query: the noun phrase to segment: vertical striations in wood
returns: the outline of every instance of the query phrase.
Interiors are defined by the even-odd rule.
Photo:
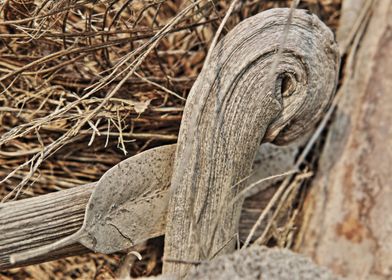
[[[40,247],[46,244],[50,244],[70,235],[82,227],[84,214],[88,200],[96,183],[88,185],[75,187],[69,190],[60,191],[38,197],[0,204],[0,270],[20,266],[48,261],[55,259],[84,253],[90,251],[78,243],[61,249],[46,255],[32,259],[27,262],[23,262],[11,265],[9,261],[10,255],[32,248]],[[292,165],[299,144],[295,142],[293,146],[280,147],[266,144],[261,146],[253,166],[254,173],[249,179],[247,183],[251,184],[267,177],[287,171]],[[259,212],[260,205],[258,202],[260,198],[260,194],[247,198],[240,223],[240,233],[246,237],[258,216],[258,212],[249,211],[253,204]],[[162,226],[158,227],[159,232],[154,232],[154,229],[145,228],[144,230],[151,233],[151,237],[157,234],[163,235],[166,222],[166,210],[158,217],[154,217]],[[150,213],[148,207],[155,208],[155,205],[161,205],[162,196],[152,199],[150,206],[141,208],[141,212]],[[252,191],[267,189],[274,181],[269,180],[259,184]],[[55,231],[52,226],[47,228],[49,222],[56,223]],[[15,219],[14,212],[17,217],[18,223],[14,223]],[[162,191],[166,186],[161,186]]]
[[[11,254],[42,246],[53,242],[70,235],[78,230],[83,223],[85,210],[86,205],[90,197],[95,184],[89,184],[84,186],[46,195],[24,200],[0,204],[0,268],[5,269],[11,266],[9,258]],[[44,256],[39,257],[17,265],[25,265],[58,258],[82,253],[89,252],[86,248],[78,244],[74,244]]]
[[[214,50],[210,64],[206,65],[192,90],[185,109],[176,155],[175,170],[171,186],[172,199],[167,220],[167,237],[165,247],[165,257],[186,260],[196,260],[213,257],[217,253],[232,250],[237,230],[242,200],[232,201],[245,184],[236,184],[249,174],[256,150],[261,141],[274,141],[281,144],[288,142],[309,131],[321,117],[330,103],[336,85],[338,65],[337,47],[330,30],[315,17],[302,10],[295,11],[286,42],[282,50],[275,73],[270,72],[280,43],[280,36],[287,21],[288,9],[275,9],[253,17],[240,24],[220,42]],[[10,254],[41,246],[70,235],[79,229],[83,222],[85,207],[90,196],[93,185],[22,201],[2,204],[0,208],[0,267],[9,267],[8,258]],[[31,263],[85,251],[81,246],[75,245],[46,255],[39,259],[30,260]],[[164,271],[186,271],[187,267],[165,263]]]
[[[289,9],[273,9],[245,20],[235,27],[214,49],[209,64],[205,65],[193,87],[187,101],[181,125],[171,188],[172,192],[167,221],[165,244],[165,258],[172,261],[164,262],[164,272],[184,275],[190,266],[175,260],[196,261],[212,258],[217,254],[233,250],[237,235],[242,199],[233,200],[245,184],[239,182],[249,175],[256,150],[261,141],[273,141],[280,144],[287,143],[312,129],[330,104],[336,85],[339,61],[338,51],[331,31],[316,17],[302,10],[295,10],[280,57],[276,57],[281,42],[281,38],[289,13]],[[279,60],[275,73],[271,73],[275,59]]]

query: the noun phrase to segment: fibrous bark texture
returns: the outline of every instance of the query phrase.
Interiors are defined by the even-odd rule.
[[[368,25],[363,26],[364,33],[357,36],[352,52],[358,47],[358,51],[348,56],[348,66],[345,71],[345,79],[342,87],[343,95],[329,132],[319,165],[319,170],[306,203],[304,224],[302,230],[302,241],[297,245],[301,251],[313,257],[317,263],[330,267],[337,273],[350,279],[392,279],[392,273],[392,196],[391,179],[392,139],[392,27],[392,0],[380,0],[373,3]],[[356,62],[352,63],[353,56]]]
[[[94,188],[94,184],[90,184],[84,186],[23,200],[0,204],[0,269],[4,269],[12,267],[10,263],[10,255],[55,242],[70,235],[79,230],[83,223],[85,212],[85,208]],[[18,264],[19,266],[42,262],[63,257],[90,252],[87,248],[77,244],[72,244],[61,249],[50,252],[50,253]]]
[[[216,254],[232,250],[237,233],[241,207],[244,196],[237,196],[245,185],[245,180],[250,172],[255,153],[261,141],[274,141],[281,144],[287,143],[310,130],[321,117],[331,101],[336,84],[339,58],[337,54],[337,48],[330,30],[315,17],[304,11],[296,10],[291,19],[288,8],[269,11],[249,19],[240,24],[219,43],[192,90],[185,112],[177,149],[175,166],[170,193],[164,195],[173,197],[170,204],[166,230],[168,234],[165,251],[167,258],[197,260],[212,257]],[[46,244],[72,233],[81,221],[83,205],[91,190],[81,192],[83,201],[73,201],[74,194],[79,190],[73,190],[68,193],[53,194],[51,198],[59,200],[56,205],[46,198],[29,201],[26,212],[19,202],[2,206],[0,215],[4,215],[3,233],[9,238],[1,239],[5,258],[8,254]],[[177,271],[183,267],[172,261],[166,271]],[[49,256],[76,252],[79,247],[71,250],[57,251]],[[163,212],[161,218],[153,216],[161,226],[165,224]],[[15,215],[11,215],[16,208],[20,221],[13,220]],[[19,232],[14,236],[13,244],[9,242],[17,227]],[[165,229],[154,229],[154,236],[158,234]],[[64,231],[64,225],[69,225],[70,231]],[[155,205],[153,199],[146,209]],[[41,211],[43,220],[37,214],[37,210]],[[4,259],[4,266],[11,265]]]
[[[86,253],[91,251],[78,243],[73,244],[47,254],[15,264],[10,264],[10,255],[53,243],[67,237],[76,232],[81,228],[84,220],[87,203],[97,183],[88,184],[57,192],[28,199],[0,204],[0,270],[9,268],[43,262],[63,257]],[[260,181],[267,177],[288,171],[291,167],[298,148],[299,143],[294,143],[283,148],[267,144],[260,147],[253,166],[254,172],[248,181],[247,185]],[[245,239],[261,211],[260,194],[246,198],[239,229],[240,233],[240,239]],[[157,234],[164,235],[166,222],[166,210],[161,213],[154,212],[159,216],[151,217],[159,221],[148,229],[141,224],[135,225],[149,232],[144,238],[150,238]],[[141,211],[145,213],[152,213],[156,206],[162,204],[166,198],[159,197],[150,199],[150,204],[143,207],[139,205]],[[268,188],[275,180],[267,180],[256,185],[248,194],[249,195]],[[164,191],[166,187],[162,185],[157,191]],[[171,166],[170,162],[165,166]],[[150,217],[145,217],[147,221]]]
[[[217,45],[194,85],[188,98],[181,125],[172,180],[165,241],[165,258],[172,261],[164,263],[164,272],[184,275],[190,267],[176,260],[195,261],[209,259],[218,254],[232,251],[235,244],[239,218],[243,199],[237,196],[244,185],[240,183],[250,172],[256,150],[260,142],[272,141],[282,144],[287,143],[310,130],[321,117],[330,103],[336,84],[339,60],[338,51],[331,32],[317,17],[302,10],[295,10],[291,19],[289,9],[273,9],[250,18],[239,24]]]

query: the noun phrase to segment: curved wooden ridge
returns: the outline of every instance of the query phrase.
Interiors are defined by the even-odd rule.
[[[167,220],[165,243],[165,258],[172,260],[164,263],[164,272],[183,275],[190,266],[173,260],[194,261],[209,259],[220,253],[232,251],[235,244],[239,218],[243,199],[235,197],[245,184],[239,182],[249,175],[257,147],[262,142],[288,143],[312,129],[321,118],[331,102],[335,91],[338,74],[339,60],[338,49],[332,33],[315,15],[311,15],[303,10],[295,10],[290,21],[290,9],[272,9],[247,19],[240,23],[219,42],[195,83],[187,100],[181,125],[171,186],[172,191]]]
[[[80,230],[83,225],[87,204],[96,189],[98,182],[86,185],[73,187],[73,188],[31,198],[0,204],[0,270],[20,266],[44,262],[55,259],[86,253],[91,251],[76,241],[74,243],[57,250],[53,250],[45,254],[12,264],[10,262],[10,254],[25,253],[30,250],[44,246],[54,244],[69,237]],[[247,182],[249,185],[270,176],[283,173],[292,167],[297,148],[297,142],[293,146],[279,147],[271,145],[262,145],[253,166],[254,172]],[[145,232],[137,238],[146,239],[165,234],[166,218],[166,211],[156,212],[157,208],[168,200],[164,198],[169,196],[169,190],[166,190],[167,195],[150,200],[150,204],[144,205],[138,204],[139,212],[144,212],[143,219],[149,221],[151,216],[157,223],[149,227],[144,223],[139,223],[138,216],[130,215],[127,219],[127,223],[134,223],[136,227]],[[241,239],[246,238],[259,215],[261,210],[260,198],[265,200],[263,191],[258,194],[254,193],[255,189],[251,189],[253,194],[246,199],[239,228]],[[272,185],[275,180],[269,180],[258,184],[257,190],[265,189]],[[159,187],[158,191],[166,189],[164,185]],[[271,162],[264,159],[275,159]],[[165,166],[171,166],[170,162]],[[145,213],[149,213],[146,219]]]
[[[238,25],[219,42],[195,83],[186,104],[177,146],[170,187],[158,184],[145,186],[148,194],[162,191],[160,196],[147,201],[137,215],[127,214],[129,219],[122,225],[132,225],[131,234],[137,234],[130,239],[126,233],[130,227],[112,225],[118,233],[119,241],[122,235],[131,240],[142,240],[165,233],[165,259],[197,261],[211,258],[218,254],[233,251],[243,199],[237,195],[247,183],[243,180],[249,175],[256,151],[261,142],[288,143],[311,130],[320,119],[328,107],[334,94],[338,75],[339,59],[338,50],[331,31],[316,17],[303,10],[295,10],[291,18],[289,9],[272,9],[245,20]],[[70,190],[31,199],[24,205],[23,200],[0,205],[0,268],[12,266],[8,261],[10,255],[51,243],[76,231],[83,221],[84,208],[91,193],[106,186],[115,191],[116,184],[111,180],[100,180],[101,187]],[[84,251],[83,247],[70,243],[69,247],[24,262],[24,264],[47,260]],[[128,184],[132,193],[119,196],[125,210],[132,208],[132,201],[124,198],[139,199],[140,186],[136,190],[132,178],[128,178],[122,189],[126,192]],[[164,272],[183,276],[190,266],[173,261],[164,263]],[[159,223],[141,222],[143,212],[153,216]],[[96,204],[99,208],[115,210],[118,201],[108,202],[106,208],[100,203]],[[147,161],[141,168],[146,168],[134,176],[150,174],[149,165]],[[129,176],[129,172],[121,172],[120,163],[111,178],[123,175]],[[159,168],[172,168],[170,163],[160,162]],[[99,215],[100,226],[106,226],[106,220]],[[114,247],[109,242],[105,251],[110,252]],[[110,237],[103,233],[102,240],[109,241]],[[96,248],[94,242],[89,242],[90,248]],[[123,247],[123,243],[118,243],[116,249]],[[135,164],[131,157],[128,162]]]

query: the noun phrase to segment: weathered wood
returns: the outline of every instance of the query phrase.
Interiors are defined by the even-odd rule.
[[[236,184],[249,174],[255,152],[260,140],[285,143],[305,133],[320,119],[333,94],[337,75],[338,57],[332,34],[317,18],[302,11],[296,11],[289,29],[287,41],[282,49],[275,73],[270,71],[274,63],[273,55],[280,46],[278,39],[261,47],[259,43],[264,42],[270,37],[284,30],[289,10],[268,11],[264,16],[259,15],[236,27],[239,36],[233,39],[230,34],[219,44],[212,57],[213,63],[201,75],[192,91],[185,113],[177,155],[177,168],[172,183],[170,195],[174,194],[171,211],[168,220],[169,236],[166,251],[168,257],[183,259],[182,252],[190,253],[198,258],[214,254],[228,241],[235,240],[243,197],[237,199],[236,195],[246,184]],[[12,253],[40,246],[69,235],[81,227],[87,198],[86,194],[73,195],[78,189],[70,190],[63,203],[63,193],[51,194],[51,199],[43,197],[43,204],[38,200],[30,204],[26,201],[3,204],[1,210],[2,226],[0,230],[1,259],[5,262],[3,267],[10,267],[5,257]],[[53,255],[77,253],[82,247],[75,246],[49,254],[40,260],[46,260]],[[188,191],[191,200],[183,200],[177,195]],[[210,181],[211,175],[216,187],[213,191],[204,183]],[[76,197],[85,195],[85,201],[73,201]],[[176,245],[182,245],[188,250],[177,250]],[[194,241],[199,247],[189,248]],[[14,213],[19,213],[19,221],[15,219]],[[191,230],[200,232],[196,234],[189,234]],[[190,150],[180,143],[190,145]],[[207,252],[202,252],[201,248],[207,248]],[[15,228],[21,231],[15,235]],[[275,13],[273,18],[269,13]]]
[[[53,251],[78,242],[93,251],[106,254],[127,250],[131,247],[148,239],[161,235],[164,225],[162,217],[166,216],[169,194],[168,190],[172,173],[176,145],[166,145],[150,149],[120,162],[107,171],[97,183],[87,205],[83,225],[77,232],[63,239],[45,246],[20,253],[11,254],[10,263],[19,263],[38,256],[47,254]],[[149,217],[145,218],[147,212]]]
[[[273,141],[277,143],[284,144],[311,130],[323,115],[331,101],[336,85],[339,60],[338,51],[332,33],[317,17],[302,10],[294,10],[291,18],[288,9],[272,9],[245,20],[228,33],[213,50],[210,60],[205,64],[188,97],[181,125],[172,180],[164,250],[166,259],[193,261],[209,259],[216,255],[232,251],[234,247],[243,199],[237,196],[245,184],[238,183],[250,173],[252,161],[259,143]],[[190,266],[179,262],[164,262],[163,273],[184,275]],[[288,26],[287,39],[282,46],[282,35]]]
[[[13,267],[10,263],[10,255],[19,252],[51,243],[70,235],[80,229],[84,219],[85,208],[94,188],[95,183],[70,189],[28,199],[0,204],[0,269],[4,269]],[[18,264],[18,266],[37,263],[68,256],[89,252],[89,250],[79,244],[74,244],[42,256]]]
[[[4,269],[48,261],[54,259],[90,252],[88,249],[77,243],[36,258],[12,266],[9,261],[10,255],[52,243],[70,235],[81,228],[87,203],[94,189],[95,183],[75,187],[70,189],[36,197],[8,203],[0,204],[0,269]],[[253,166],[254,174],[248,179],[248,184],[252,184],[270,176],[286,172],[292,167],[299,143],[295,143],[286,147],[280,147],[272,145],[264,145],[260,148]],[[240,226],[240,240],[245,239],[262,208],[259,202],[263,194],[259,192],[269,187],[275,180],[268,180],[258,184],[250,193],[255,195],[245,200]],[[161,222],[156,223],[163,226],[155,229],[164,234],[166,222],[166,216],[160,216]],[[152,200],[151,207],[160,202]],[[149,209],[143,209],[147,214]]]
[[[328,134],[319,164],[319,170],[306,201],[302,228],[298,245],[300,251],[313,257],[317,263],[329,267],[337,273],[350,279],[392,279],[392,196],[391,181],[392,143],[392,29],[392,1],[388,0],[373,1],[372,10],[366,13],[370,16],[369,22],[361,20],[361,29],[367,32],[357,34],[352,52],[348,57],[342,88],[343,95]]]

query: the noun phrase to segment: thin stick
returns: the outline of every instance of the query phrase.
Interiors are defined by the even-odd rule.
[[[204,65],[208,65],[211,55],[218,41],[220,35],[227,21],[231,14],[234,9],[235,5],[237,4],[238,0],[233,0],[230,6],[217,31],[215,34],[210,46],[210,47],[205,60]]]

